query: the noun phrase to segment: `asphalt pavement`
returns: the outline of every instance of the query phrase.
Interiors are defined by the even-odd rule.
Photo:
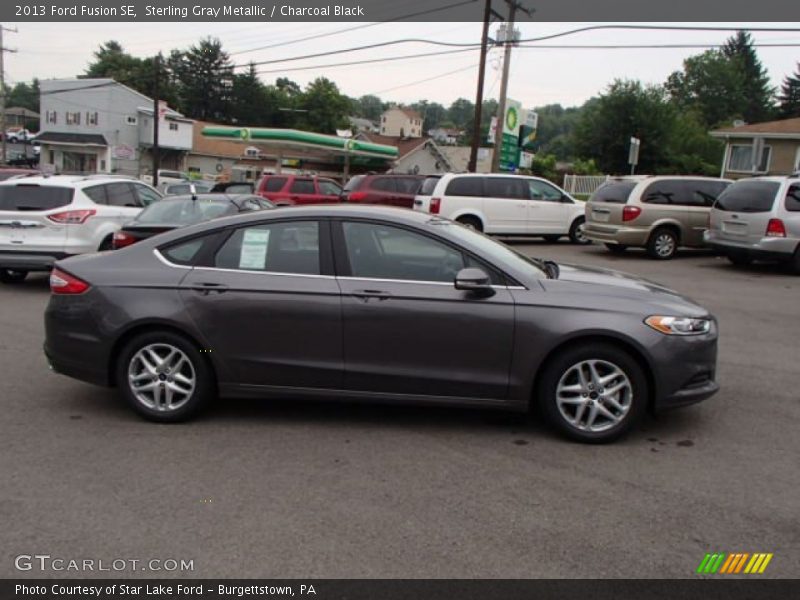
[[[686,252],[670,262],[656,262],[635,251],[617,257],[600,248],[534,242],[514,244],[524,252],[564,262],[604,266],[634,273],[670,286],[709,307],[719,319],[721,332],[718,378],[723,391],[703,404],[647,419],[642,428],[618,443],[597,447],[567,442],[525,416],[485,411],[286,401],[222,401],[193,423],[160,426],[140,420],[110,391],[49,373],[42,351],[42,313],[49,297],[46,275],[31,276],[23,285],[0,287],[0,524],[0,577],[110,576],[133,577],[395,578],[692,577],[706,552],[774,552],[765,577],[797,577],[800,560],[800,434],[800,362],[800,278],[773,266],[736,268],[706,252]],[[13,562],[19,554],[44,554],[67,560],[193,560],[193,572],[145,572],[17,571]]]

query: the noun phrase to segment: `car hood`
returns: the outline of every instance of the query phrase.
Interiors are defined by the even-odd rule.
[[[642,301],[679,311],[686,316],[707,316],[709,311],[691,299],[667,287],[630,274],[608,269],[559,263],[560,273],[558,279],[543,280],[542,285],[547,291],[562,292],[577,292],[588,297],[603,296]]]

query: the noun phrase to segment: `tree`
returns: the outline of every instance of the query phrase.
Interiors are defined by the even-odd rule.
[[[379,97],[372,95],[364,95],[356,100],[356,112],[357,116],[368,119],[374,122],[378,122],[379,121],[384,110],[384,104]]]
[[[781,93],[779,97],[780,105],[780,113],[783,118],[795,118],[800,117],[800,61],[797,65],[797,70],[794,75],[787,75],[784,79],[781,89]]]
[[[173,50],[168,62],[169,68],[178,84],[178,93],[180,105],[187,116],[198,119],[225,122],[230,122],[230,108],[234,76],[233,66],[227,53],[223,51],[221,42],[217,39],[209,37],[201,40],[198,44],[183,52]]]
[[[268,125],[267,118],[268,100],[265,86],[258,77],[255,66],[251,62],[246,73],[234,74],[230,108],[231,121],[236,124],[254,126]]]
[[[745,74],[738,60],[732,60],[719,50],[709,50],[704,53],[687,58],[684,62],[683,71],[675,72],[669,76],[666,85],[672,100],[681,111],[695,111],[706,127],[711,128],[724,124],[728,124],[735,119],[744,118],[748,108],[748,100],[746,96]]]
[[[20,82],[16,84],[7,91],[6,105],[9,107],[19,107],[26,108],[33,111],[39,112],[39,80],[34,78],[31,84]]]
[[[743,118],[750,123],[766,121],[774,117],[773,101],[776,90],[771,86],[768,74],[757,55],[750,33],[740,30],[726,42],[722,49],[722,53],[729,59],[737,64],[742,73],[743,79],[742,89],[745,99]]]
[[[335,83],[325,77],[319,77],[309,84],[301,96],[300,104],[305,112],[301,113],[299,119],[302,128],[312,131],[331,134],[335,134],[337,129],[345,129],[348,125],[347,118],[350,107],[349,99],[341,93]]]
[[[474,112],[475,108],[473,103],[467,99],[463,98],[459,98],[451,104],[447,111],[447,119],[457,127],[461,129],[471,128],[474,117]]]
[[[669,135],[675,120],[675,109],[668,101],[665,91],[659,86],[644,86],[638,81],[617,80],[608,87],[607,92],[585,108],[576,127],[575,136],[576,154],[581,157],[594,159],[601,170],[608,173],[625,173],[628,169],[628,151],[631,135],[642,139],[638,171],[643,172],[652,172],[667,165]]]

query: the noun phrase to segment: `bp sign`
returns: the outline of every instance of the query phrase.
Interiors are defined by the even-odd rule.
[[[520,163],[519,133],[520,127],[520,115],[522,108],[521,103],[511,99],[507,99],[503,123],[502,139],[500,146],[500,161],[499,166],[501,171],[514,171],[519,167]]]

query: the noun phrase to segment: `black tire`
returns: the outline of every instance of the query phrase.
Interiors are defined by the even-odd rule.
[[[480,232],[484,231],[483,230],[483,226],[481,222],[478,218],[471,216],[464,216],[456,218],[456,222],[460,223],[466,227],[474,229]]]
[[[98,248],[98,252],[101,252],[113,250],[113,239],[110,235],[109,237],[105,238]]]
[[[628,249],[628,245],[618,244],[614,244],[606,243],[605,246],[609,251],[615,254],[622,254]]]
[[[639,363],[627,352],[613,345],[600,342],[578,343],[560,352],[545,364],[539,378],[536,393],[537,407],[551,425],[563,435],[573,440],[585,443],[606,443],[617,439],[627,433],[640,422],[646,411],[649,391],[646,377]],[[596,368],[601,377],[611,373],[609,365],[616,367],[627,379],[628,386],[613,399],[623,407],[622,418],[615,424],[600,413],[601,420],[595,431],[580,428],[568,420],[569,416],[576,418],[586,428],[592,407],[591,402],[597,402],[596,410],[605,410],[618,417],[621,412],[612,406],[611,399],[603,398],[597,391],[596,383],[594,388],[597,398],[584,397],[582,392],[575,392],[576,398],[583,404],[582,413],[578,415],[579,405],[575,405],[574,412],[570,413],[572,404],[565,404],[566,417],[559,407],[557,392],[559,383],[563,378],[565,384],[578,377],[576,367],[586,361],[598,361]],[[621,378],[606,383],[622,382]]]
[[[800,244],[794,254],[792,259],[789,264],[791,271],[796,275],[800,275]]]
[[[121,393],[130,406],[141,416],[148,420],[167,423],[185,421],[192,417],[216,395],[215,378],[210,364],[201,355],[196,345],[182,336],[170,331],[151,331],[139,335],[131,339],[120,352],[115,369],[116,382]],[[158,410],[155,405],[163,406],[167,386],[175,383],[170,377],[169,371],[159,371],[151,381],[144,380],[143,385],[156,384],[162,389],[158,392],[162,402],[151,402],[151,407],[137,397],[129,380],[129,369],[133,372],[139,371],[141,376],[146,373],[136,355],[148,346],[154,348],[157,354],[161,353],[162,358],[168,355],[171,348],[179,350],[190,364],[191,371],[184,366],[180,367],[180,373],[185,377],[190,374],[194,374],[194,384],[190,394],[182,394],[174,408]],[[177,379],[177,371],[171,374]],[[146,389],[140,395],[150,393]],[[178,385],[185,386],[180,379]],[[151,359],[151,364],[156,365],[155,361]]]
[[[562,237],[558,235],[545,235],[541,237],[547,242],[550,243],[556,243]]]
[[[652,258],[660,260],[667,260],[671,259],[676,255],[679,241],[676,233],[673,228],[665,227],[660,227],[653,232],[647,242],[647,253]]]
[[[0,281],[4,284],[15,284],[23,282],[26,278],[28,274],[28,271],[8,269],[0,269]]]
[[[727,259],[735,266],[745,266],[750,265],[753,261],[752,257],[746,254],[738,253],[726,254]]]
[[[583,230],[585,223],[585,217],[580,217],[574,220],[569,231],[569,239],[573,244],[584,245],[592,244],[591,240],[585,237]]]

